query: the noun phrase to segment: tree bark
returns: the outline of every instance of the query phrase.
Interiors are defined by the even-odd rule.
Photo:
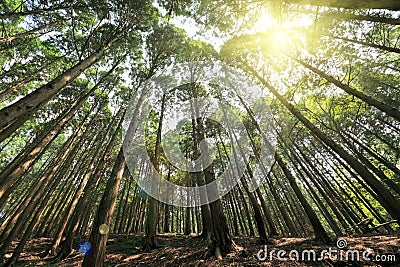
[[[329,236],[322,225],[318,217],[304,196],[297,184],[294,178],[284,162],[277,152],[274,157],[281,168],[289,182],[292,188],[301,204],[307,215],[313,227],[314,232],[316,240],[320,241],[324,243],[329,243],[331,240]]]
[[[286,3],[291,4],[311,5],[333,7],[337,8],[356,9],[383,9],[396,10],[400,10],[400,3],[395,0],[384,0],[382,1],[368,0],[322,0],[324,1],[318,0],[285,0]],[[271,1],[277,1],[273,0]]]
[[[376,200],[380,203],[395,220],[400,220],[400,207],[397,200],[388,189],[386,189],[378,179],[362,164],[358,160],[330,138],[313,124],[282,96],[278,92],[278,91],[263,78],[253,69],[246,65],[246,69],[252,73],[264,86],[268,88],[270,92],[274,94],[277,99],[297,118],[316,136],[324,143],[334,151],[354,169],[366,182],[377,194]]]
[[[364,94],[364,93],[353,88],[341,82],[333,77],[318,69],[313,67],[309,64],[301,60],[291,56],[289,56],[290,58],[319,75],[328,81],[334,84],[349,94],[358,98],[362,100],[368,104],[375,107],[380,110],[384,112],[398,121],[400,121],[400,112],[399,110],[384,103]]]
[[[385,51],[399,54],[400,53],[400,49],[398,48],[375,44],[357,40],[344,37],[342,37],[331,35],[327,35],[333,38],[338,39],[352,43],[358,44],[361,45],[378,49]]]
[[[38,27],[30,30],[28,30],[22,33],[15,34],[15,35],[3,38],[0,38],[0,43],[9,42],[24,37],[28,35],[33,34],[41,30],[49,28],[51,26],[56,25],[60,23],[60,21],[56,21],[56,22],[49,23]]]
[[[29,115],[26,120],[51,100],[59,93],[70,83],[84,71],[104,56],[107,49],[117,40],[113,40],[106,44],[98,51],[69,69],[48,83],[42,86],[11,105],[0,110],[0,130],[2,131],[5,129],[19,117],[25,115]]]
[[[54,11],[63,10],[67,10],[72,8],[72,6],[56,6],[48,8],[31,10],[19,12],[14,12],[4,13],[0,14],[0,19],[9,19],[18,18],[22,16],[32,15],[43,14]]]
[[[104,261],[107,239],[108,241],[108,233],[103,234],[99,232],[100,225],[104,224],[110,227],[111,221],[115,206],[119,188],[126,164],[124,154],[123,146],[121,146],[113,167],[110,178],[107,182],[106,188],[96,213],[89,240],[93,249],[91,253],[85,256],[82,267],[91,267],[93,266],[100,267],[104,266]],[[132,116],[127,132],[127,136],[131,136],[137,130],[139,118],[146,96],[146,90],[142,91]]]
[[[395,18],[377,16],[373,15],[359,15],[353,14],[333,13],[327,13],[329,14],[324,14],[324,15],[323,19],[327,18],[328,19],[333,19],[350,20],[365,21],[381,23],[393,25],[400,25],[400,20]]]
[[[83,195],[79,199],[76,205],[74,210],[74,214],[71,219],[69,223],[68,230],[65,231],[66,240],[63,243],[61,249],[55,258],[65,259],[72,251],[72,246],[74,238],[78,230],[78,227],[83,218],[83,214],[93,194],[95,188],[102,175],[111,150],[116,140],[120,130],[121,129],[117,127],[114,132],[105,149],[102,156],[99,160],[97,164],[96,168],[93,174],[85,186]],[[55,250],[58,248],[52,248]],[[124,112],[121,116],[123,117]]]

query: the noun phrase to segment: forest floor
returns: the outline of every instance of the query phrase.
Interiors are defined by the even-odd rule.
[[[150,252],[141,252],[139,248],[141,239],[141,235],[111,235],[107,247],[106,266],[152,266],[156,267],[165,266],[171,267],[176,266],[190,266],[197,267],[206,266],[210,267],[225,266],[400,266],[400,236],[388,235],[357,237],[344,237],[348,245],[339,251],[335,241],[332,245],[321,245],[308,238],[271,238],[267,247],[267,259],[259,261],[257,254],[263,258],[264,253],[258,253],[261,249],[265,249],[265,245],[261,244],[256,238],[238,236],[234,238],[236,244],[244,249],[227,255],[220,261],[206,256],[207,246],[205,240],[180,234],[162,234],[157,237],[160,247]],[[84,256],[76,250],[65,260],[61,262],[50,262],[45,259],[40,259],[38,255],[50,244],[51,238],[39,238],[28,242],[16,266],[80,266]],[[278,260],[277,250],[286,250],[286,255],[281,254],[283,258],[288,258],[289,251],[298,250],[300,259],[303,250],[315,250],[318,259],[322,251],[330,248],[339,252],[333,252],[332,256],[343,254],[342,259],[330,259],[326,254],[323,260],[311,261],[295,261],[291,260],[285,261]],[[381,259],[391,257],[395,255],[397,261],[385,262],[378,262],[374,261],[366,262],[362,259],[362,254],[365,250],[373,253],[369,258],[374,259],[375,255],[381,255]],[[360,255],[360,261],[352,261],[351,253],[346,260],[346,250],[358,250]],[[273,249],[274,251],[271,260],[269,255]],[[306,251],[305,258],[309,257]],[[14,242],[14,247],[18,244]]]

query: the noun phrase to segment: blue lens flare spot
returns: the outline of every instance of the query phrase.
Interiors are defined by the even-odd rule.
[[[78,250],[80,254],[87,255],[91,253],[92,251],[92,246],[90,242],[86,241],[81,241],[83,242],[80,242],[78,246]]]

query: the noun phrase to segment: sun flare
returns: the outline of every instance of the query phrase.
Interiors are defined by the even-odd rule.
[[[298,30],[304,29],[312,25],[315,22],[311,16],[303,14],[301,16],[297,16],[281,18],[274,16],[266,10],[264,10],[256,22],[250,32],[265,34],[264,45],[280,50],[288,48],[290,44],[294,42],[295,39],[299,41],[304,42],[305,37],[300,35],[300,31]]]

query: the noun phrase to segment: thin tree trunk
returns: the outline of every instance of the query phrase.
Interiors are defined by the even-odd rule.
[[[164,225],[163,229],[164,233],[169,233],[170,231],[169,221],[170,215],[169,205],[168,204],[164,204]],[[171,178],[172,166],[169,165],[166,181],[170,181]],[[169,195],[168,191],[167,194],[168,195]]]
[[[100,225],[104,224],[110,226],[112,217],[114,210],[118,193],[118,191],[126,164],[124,156],[124,148],[121,146],[112,171],[102,198],[96,213],[89,240],[92,245],[93,250],[90,254],[86,255],[83,261],[82,267],[91,267],[93,266],[100,267],[104,266],[104,261],[107,239],[108,241],[108,233],[100,233],[99,229]],[[127,132],[127,137],[133,136],[137,129],[139,119],[146,96],[147,91],[142,91],[132,116]]]
[[[358,160],[330,138],[313,124],[282,96],[277,91],[277,90],[264,79],[254,70],[246,66],[247,70],[249,70],[262,84],[268,88],[270,92],[274,94],[277,99],[315,135],[323,142],[334,151],[354,169],[377,194],[376,200],[380,203],[395,220],[400,220],[400,207],[396,198],[392,195],[390,191],[384,187],[380,181],[362,164]]]
[[[316,240],[326,243],[329,243],[331,240],[328,234],[327,234],[318,217],[304,196],[297,184],[294,178],[289,170],[286,166],[281,157],[276,153],[275,158],[277,162],[281,168],[289,182],[297,197],[305,211],[313,227],[314,232]]]
[[[272,236],[279,236],[276,225],[271,213],[268,208],[265,201],[263,196],[259,188],[257,188],[256,191],[256,193],[259,199],[265,216],[269,227],[269,235]]]
[[[323,6],[339,8],[354,9],[383,9],[396,10],[400,10],[400,3],[396,0],[384,0],[380,1],[370,0],[343,0],[339,1],[335,0],[285,0],[284,2],[291,4],[313,5],[318,6]]]
[[[84,189],[84,187],[88,181],[91,174],[93,170],[93,166],[99,155],[101,151],[101,147],[103,144],[103,142],[97,142],[98,143],[94,150],[95,152],[91,159],[90,163],[88,164],[89,168],[86,172],[79,185],[69,205],[61,223],[59,226],[50,248],[52,255],[56,255],[56,250],[61,242],[62,236],[69,220],[73,212]],[[107,138],[111,130],[113,124],[110,123],[108,128],[105,133],[103,137],[103,141]],[[124,112],[123,112],[119,123],[116,128],[117,130],[121,127],[123,120],[123,116]]]
[[[398,48],[390,47],[382,45],[375,44],[357,40],[351,39],[345,37],[341,37],[333,35],[327,35],[333,38],[342,40],[353,43],[361,45],[379,49],[385,51],[396,53],[400,54],[400,49]]]
[[[385,24],[396,25],[400,25],[400,20],[395,18],[377,16],[373,15],[366,15],[346,14],[340,13],[334,12],[336,13],[329,13],[324,16],[323,19],[327,18],[332,19],[350,20],[365,21],[381,23]]]
[[[142,242],[142,248],[146,251],[153,249],[158,247],[156,240],[157,217],[157,212],[159,204],[157,199],[155,199],[149,195],[149,201],[147,209],[147,213],[145,229],[145,236]],[[161,144],[161,135],[163,124],[164,116],[166,101],[166,92],[164,92],[162,96],[161,103],[161,109],[159,118],[158,123],[157,133],[155,147],[154,156],[152,162],[154,169],[158,174],[155,174],[161,176],[160,171]]]
[[[33,34],[41,30],[49,28],[51,26],[56,25],[60,23],[60,21],[56,21],[56,22],[49,23],[38,27],[30,30],[28,30],[22,33],[19,33],[15,35],[3,38],[0,38],[0,43],[9,42],[23,37],[28,35]]]
[[[69,69],[48,83],[42,86],[11,105],[0,110],[0,130],[2,131],[8,127],[19,117],[28,114],[30,117],[51,100],[59,93],[70,83],[84,71],[102,58],[107,50],[115,41],[115,39],[105,45],[98,51]]]
[[[78,227],[83,218],[83,214],[93,194],[93,192],[100,179],[109,156],[111,150],[117,138],[120,128],[116,128],[114,133],[107,145],[104,151],[102,156],[97,164],[96,169],[92,176],[87,183],[85,187],[83,195],[79,198],[78,202],[75,207],[74,212],[67,231],[65,235],[66,239],[63,243],[60,251],[55,258],[65,259],[72,251],[72,246],[75,235],[78,230]]]
[[[125,196],[125,200],[123,201],[123,205],[119,204],[122,206],[122,214],[120,218],[120,220],[118,226],[118,233],[120,233],[123,231],[125,222],[126,221],[126,217],[127,215],[126,210],[128,202],[128,200],[131,188],[132,180],[133,179],[129,179],[129,181],[126,192]],[[117,222],[115,222],[115,225],[117,225]]]
[[[18,18],[22,16],[32,15],[45,14],[48,12],[56,11],[61,10],[68,10],[73,8],[73,6],[56,6],[54,7],[47,8],[41,9],[31,10],[19,12],[13,12],[0,14],[0,19],[11,19]]]
[[[288,55],[289,57],[303,66],[309,69],[335,85],[345,91],[345,92],[362,100],[368,104],[375,107],[380,110],[384,112],[395,119],[400,122],[400,112],[399,110],[369,96],[360,91],[353,88],[343,83],[331,76],[320,70],[301,60],[292,56]]]

